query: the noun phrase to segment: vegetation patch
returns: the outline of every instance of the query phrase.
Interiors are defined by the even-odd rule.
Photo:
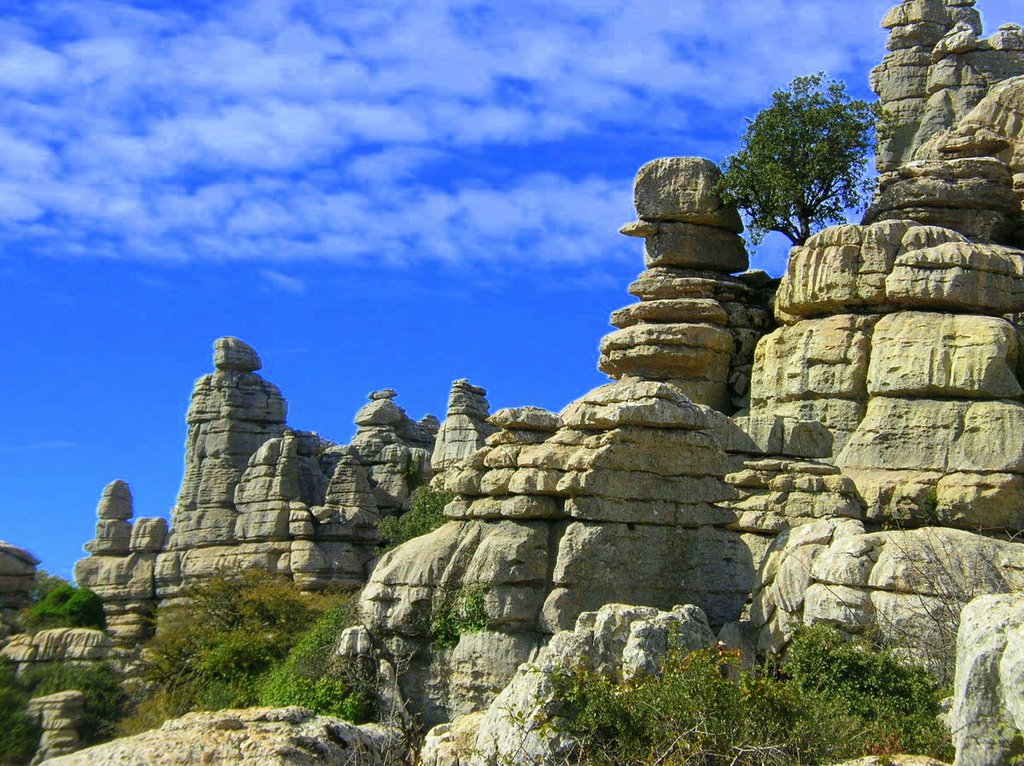
[[[737,654],[712,648],[692,653],[669,651],[659,676],[643,676],[626,683],[577,667],[565,668],[554,677],[555,696],[562,710],[551,724],[579,741],[578,761],[586,764],[633,766],[701,764],[706,766],[827,763],[860,756],[913,752],[948,759],[952,755],[948,734],[937,721],[939,691],[923,670],[904,665],[890,655],[856,643],[845,643],[834,629],[816,628],[803,631],[792,646],[786,662],[777,669],[762,668],[756,673],[741,671]]]
[[[434,489],[427,485],[416,488],[412,495],[410,510],[402,515],[389,517],[382,520],[379,526],[379,532],[388,548],[393,548],[409,540],[426,534],[445,524],[444,507],[454,499],[454,495]]]
[[[487,583],[479,583],[448,591],[438,591],[433,601],[430,624],[431,645],[436,649],[451,648],[457,645],[461,635],[483,631],[487,626],[486,597],[489,589]]]
[[[21,621],[25,630],[31,632],[54,628],[89,628],[101,630],[106,626],[102,602],[99,596],[89,589],[76,587],[64,581],[54,582],[52,576],[46,575],[47,581],[37,584],[40,591],[41,598],[25,609],[21,616]]]

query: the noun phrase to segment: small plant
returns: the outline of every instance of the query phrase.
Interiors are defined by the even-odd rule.
[[[431,645],[435,648],[451,648],[457,645],[461,635],[483,631],[487,626],[486,597],[489,589],[485,582],[472,585],[466,585],[452,591],[443,591],[436,595],[432,606],[430,626]]]
[[[258,698],[261,705],[279,707],[295,705],[307,708],[319,714],[334,716],[356,723],[371,721],[372,711],[368,680],[348,668],[344,661],[332,656],[332,650],[342,630],[348,624],[350,609],[345,605],[328,609],[299,640],[282,663],[269,672],[262,682]]]
[[[426,534],[445,524],[444,507],[454,499],[454,495],[434,489],[427,485],[416,488],[412,494],[410,510],[402,515],[389,517],[382,520],[379,526],[379,532],[389,548],[394,547],[414,538]]]
[[[46,629],[63,627],[74,628],[90,628],[101,630],[105,628],[105,619],[102,601],[97,594],[87,588],[77,588],[66,582],[55,584],[50,580],[39,582],[40,592],[46,591],[41,599],[24,611],[22,615],[22,622],[26,630],[33,632]]]

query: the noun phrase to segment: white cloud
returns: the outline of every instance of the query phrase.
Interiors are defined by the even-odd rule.
[[[264,269],[260,271],[261,277],[273,288],[285,292],[296,294],[302,294],[308,291],[308,285],[301,279],[272,269]]]
[[[617,137],[654,132],[675,137],[682,153],[723,154],[722,127],[734,128],[791,77],[823,68],[864,88],[867,70],[883,53],[884,37],[877,22],[892,0],[822,3],[818,0],[751,0],[721,1],[531,0],[499,4],[468,0],[408,3],[397,0],[245,0],[189,12],[170,0],[141,9],[123,0],[66,0],[25,6],[0,23],[0,242],[58,256],[131,258],[143,260],[256,259],[279,261],[321,258],[506,263],[569,263],[619,258],[623,251],[613,229],[629,217],[630,177],[602,177],[586,165],[588,152],[610,152]],[[548,174],[535,164],[501,164],[507,150],[525,158],[535,148],[556,144],[581,156]],[[1011,17],[1016,0],[987,0],[981,8],[999,22]]]

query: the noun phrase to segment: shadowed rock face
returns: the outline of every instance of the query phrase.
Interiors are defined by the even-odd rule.
[[[35,583],[36,566],[40,563],[38,559],[27,551],[0,540],[0,640],[6,636],[19,611],[31,603],[31,593]]]
[[[735,207],[724,205],[713,189],[722,175],[713,162],[702,158],[680,157],[658,159],[641,168],[635,180],[634,199],[639,220],[620,229],[623,234],[644,239],[646,270],[629,289],[641,302],[614,312],[610,321],[618,330],[602,339],[599,369],[615,379],[630,376],[674,382],[690,399],[728,413],[747,407],[753,351],[759,337],[773,325],[769,306],[775,282],[760,272],[729,276],[748,268],[748,257],[740,233],[743,227]]]

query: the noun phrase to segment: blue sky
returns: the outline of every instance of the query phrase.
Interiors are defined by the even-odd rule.
[[[879,20],[893,0],[639,0],[558,0],[481,3],[470,0],[239,0],[233,3],[12,0],[0,22],[0,331],[6,368],[0,387],[8,416],[0,440],[0,537],[33,550],[50,570],[67,575],[91,534],[101,487],[117,477],[132,483],[138,516],[168,514],[181,477],[187,403],[192,380],[210,370],[211,340],[232,333],[255,345],[290,404],[290,424],[343,441],[353,435],[352,417],[373,388],[395,387],[410,415],[443,414],[450,381],[464,376],[489,389],[493,407],[533,404],[558,409],[604,379],[596,370],[596,348],[610,311],[632,302],[624,288],[643,267],[639,244],[615,233],[631,216],[631,177],[644,161],[663,155],[727,156],[750,117],[795,76],[824,69],[867,98],[867,73],[885,52]],[[988,31],[1013,18],[1016,0],[981,0]],[[775,239],[757,252],[753,265],[780,274],[786,249]]]

